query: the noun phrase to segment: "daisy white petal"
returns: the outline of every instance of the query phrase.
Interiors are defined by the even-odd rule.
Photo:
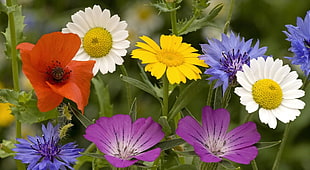
[[[294,120],[300,113],[299,109],[304,109],[305,103],[297,98],[304,97],[305,92],[299,89],[302,85],[302,81],[298,78],[296,71],[290,72],[291,68],[287,65],[283,66],[283,62],[278,59],[275,60],[271,57],[267,57],[266,61],[262,56],[250,61],[250,66],[246,65],[243,66],[243,71],[238,71],[236,75],[238,83],[242,86],[235,89],[235,93],[240,96],[240,103],[245,105],[247,111],[251,113],[259,109],[259,117],[262,122],[267,124],[271,128],[276,128],[277,124],[276,118],[285,123],[287,123]]]
[[[81,39],[82,43],[79,54],[73,60],[86,60],[87,56],[89,60],[95,60],[96,62],[95,66],[93,69],[94,76],[100,70],[101,74],[106,74],[108,72],[113,73],[116,69],[115,65],[119,65],[123,64],[123,60],[118,58],[124,56],[125,56],[130,43],[126,40],[128,37],[128,31],[126,30],[127,24],[125,21],[120,21],[120,17],[116,15],[111,16],[110,10],[106,9],[102,10],[99,5],[94,5],[93,8],[87,8],[83,11],[81,10],[72,15],[72,22],[69,22],[66,27],[61,30],[66,33],[73,33],[78,34]]]

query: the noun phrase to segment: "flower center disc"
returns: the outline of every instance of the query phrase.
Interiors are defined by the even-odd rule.
[[[83,47],[86,53],[92,57],[95,58],[99,58],[107,55],[110,51],[112,47],[112,37],[110,33],[105,29],[100,27],[97,27],[90,29],[85,35],[83,39]]]
[[[263,79],[256,81],[252,88],[252,94],[255,102],[259,104],[262,108],[270,110],[277,108],[281,103],[283,94],[280,85],[276,82],[270,79]]]
[[[182,55],[176,52],[164,50],[163,50],[159,52],[158,53],[157,58],[159,62],[160,62],[168,66],[168,67],[172,67],[182,65],[184,61],[184,59]]]

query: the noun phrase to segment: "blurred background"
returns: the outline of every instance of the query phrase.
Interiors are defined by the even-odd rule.
[[[21,4],[26,26],[24,30],[25,42],[35,43],[44,34],[61,30],[71,19],[71,15],[78,11],[97,4],[110,10],[112,15],[117,14],[128,23],[129,39],[131,43],[127,56],[124,57],[129,76],[140,79],[136,60],[130,59],[130,54],[139,36],[146,35],[158,41],[160,34],[169,34],[170,24],[169,15],[165,13],[160,13],[153,7],[148,4],[156,1],[145,0],[65,0],[61,1],[49,0],[17,0]],[[287,50],[290,46],[284,33],[286,24],[296,25],[296,17],[304,18],[310,7],[310,1],[306,0],[235,0],[230,30],[241,35],[247,40],[253,38],[255,43],[258,39],[261,46],[268,46],[267,55],[283,59],[285,63],[290,64],[284,56],[294,56]],[[308,86],[306,96],[301,99],[307,103],[301,115],[292,123],[290,134],[283,156],[280,167],[281,170],[310,170],[310,89]],[[220,38],[229,10],[230,0],[210,0],[210,8],[222,2],[225,6],[214,21],[217,27],[207,27],[184,36],[184,41],[191,44],[201,52],[199,44],[206,43],[206,38]],[[119,77],[121,72],[119,67],[115,73],[100,76],[109,89],[114,114],[127,114],[129,110],[126,99],[126,93],[124,84]],[[133,93],[137,101],[137,109],[138,117],[145,117],[152,116],[156,121],[160,115],[160,104],[151,96],[132,86]],[[4,54],[4,37],[1,33],[0,38],[0,88],[13,88],[10,62]],[[269,128],[260,122],[256,113],[254,119],[264,142],[281,140],[284,128],[284,124],[278,121],[278,127],[274,130]],[[199,118],[207,97],[209,86],[206,80],[197,91],[197,95],[188,106],[189,111]],[[233,94],[228,109],[231,113],[231,128],[236,127],[246,114],[245,108],[239,104],[239,97]],[[278,147],[278,146],[260,151],[257,160],[258,169],[271,169]],[[74,119],[74,124],[65,140],[70,141],[76,140],[80,147],[85,147],[90,143],[82,137],[84,129],[78,121]],[[98,106],[96,93],[92,87],[90,100],[85,112],[87,117],[91,119],[96,119],[98,115]],[[0,125],[0,139],[14,139],[14,121],[10,124]],[[183,0],[182,7],[177,14],[179,18],[188,17],[191,13],[191,6],[192,0]],[[40,125],[29,125],[23,124],[23,135],[35,135],[41,133]],[[0,159],[0,169],[7,170],[15,169],[15,163],[12,158]],[[0,31],[4,33],[7,26],[7,17],[5,13],[0,13]],[[32,89],[30,84],[21,72],[20,77],[22,90],[28,91]],[[297,66],[291,66],[293,70],[297,70],[303,79],[303,74],[299,70]],[[240,169],[251,169],[251,165],[242,165]],[[154,83],[158,83],[154,77],[149,76]],[[6,0],[1,0],[2,4]]]

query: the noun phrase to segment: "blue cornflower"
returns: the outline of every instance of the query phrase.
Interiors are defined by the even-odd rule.
[[[290,41],[291,43],[291,47],[289,50],[295,54],[293,57],[286,57],[291,60],[292,64],[296,65],[300,65],[301,70],[305,73],[306,76],[309,76],[310,70],[310,11],[308,11],[306,16],[304,20],[298,16],[297,21],[297,26],[290,25],[286,25],[288,32],[284,31],[288,38],[286,40]]]
[[[223,85],[223,94],[224,94],[228,86],[236,84],[236,72],[242,70],[242,65],[245,64],[249,65],[250,59],[259,57],[264,55],[268,47],[259,48],[259,42],[258,40],[254,46],[255,47],[251,47],[252,43],[252,39],[245,41],[243,37],[236,36],[233,32],[231,32],[229,38],[226,34],[222,34],[222,42],[216,39],[208,40],[208,44],[201,44],[202,52],[203,50],[204,55],[198,56],[205,61],[205,63],[211,67],[206,69],[205,74],[211,75],[211,77],[207,79],[211,81],[217,80],[214,88]]]
[[[60,139],[59,134],[59,125],[54,126],[49,122],[47,126],[42,125],[42,129],[43,135],[39,136],[31,137],[33,136],[28,136],[28,140],[22,139],[16,139],[20,143],[15,145],[17,146],[12,150],[17,152],[14,158],[20,160],[25,164],[29,164],[27,170],[60,170],[58,169],[64,170],[68,168],[73,169],[70,165],[75,163],[77,157],[81,156],[80,153],[83,149],[76,148],[74,141],[64,145],[59,144]]]

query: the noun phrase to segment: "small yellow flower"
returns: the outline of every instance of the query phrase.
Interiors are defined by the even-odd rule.
[[[159,79],[166,73],[168,79],[170,84],[179,83],[181,82],[186,83],[186,78],[196,80],[201,78],[201,70],[194,65],[205,67],[207,67],[203,60],[201,60],[197,57],[201,54],[195,53],[198,51],[194,48],[190,46],[192,45],[186,43],[182,43],[182,37],[173,35],[162,35],[160,38],[160,46],[157,45],[155,41],[150,38],[146,36],[139,37],[146,43],[139,42],[135,45],[139,48],[132,51],[132,58],[136,58],[142,60],[142,64],[146,64],[145,71],[151,72],[151,75]]]
[[[0,126],[3,127],[9,126],[13,121],[14,120],[14,116],[11,113],[10,106],[13,104],[7,103],[0,103]]]

